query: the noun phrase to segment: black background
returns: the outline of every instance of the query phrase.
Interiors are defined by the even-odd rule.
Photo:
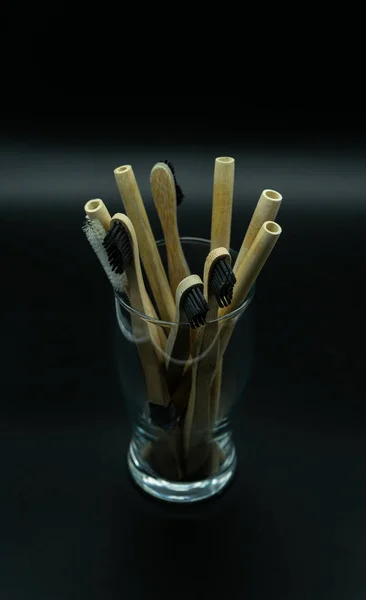
[[[242,97],[144,97],[108,96],[56,98],[52,91],[34,110],[4,110],[2,117],[0,182],[1,238],[2,390],[0,408],[0,597],[5,600],[98,598],[210,598],[360,600],[366,596],[366,406],[364,388],[364,301],[366,189],[364,112],[294,110],[279,112],[244,106]],[[179,211],[181,234],[209,237],[213,165],[216,156],[231,155],[237,160],[232,237],[232,246],[238,249],[261,190],[273,187],[284,195],[278,220],[284,231],[257,284],[255,364],[246,393],[234,413],[233,425],[239,464],[236,480],[220,498],[191,507],[178,507],[155,502],[138,491],[130,481],[125,463],[130,430],[119,390],[113,352],[114,317],[112,292],[80,230],[85,200],[101,196],[112,212],[122,209],[112,171],[119,164],[132,163],[157,237],[161,234],[149,191],[149,170],[161,158],[171,159],[186,197]]]

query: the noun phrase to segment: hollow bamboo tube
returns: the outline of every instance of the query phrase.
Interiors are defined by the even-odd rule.
[[[110,226],[111,216],[107,208],[102,200],[98,198],[89,200],[84,207],[85,213],[91,220],[98,219],[102,224],[105,230],[109,231]]]
[[[215,159],[214,174],[213,195],[212,206],[211,235],[211,250],[219,247],[230,248],[231,225],[234,184],[235,164],[234,158],[228,157],[219,157]]]
[[[281,205],[282,199],[282,195],[277,191],[269,189],[262,190],[262,192],[253,214],[243,241],[233,269],[236,276],[244,259],[256,236],[264,222],[269,221],[274,221]]]
[[[257,278],[274,247],[282,231],[280,225],[272,221],[266,221],[261,226],[254,240],[244,258],[236,274],[237,281],[233,293],[233,298],[230,306],[221,308],[219,312],[219,316],[223,316],[232,311],[242,304],[247,296],[253,284]]]

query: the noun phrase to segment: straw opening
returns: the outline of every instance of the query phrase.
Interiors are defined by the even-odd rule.
[[[234,162],[234,159],[231,157],[218,157],[216,160],[221,163],[230,163]]]
[[[130,169],[130,166],[128,165],[123,165],[115,169],[115,172],[118,173],[124,173]]]
[[[281,227],[276,223],[272,221],[269,221],[265,223],[264,226],[267,232],[274,234],[279,234],[281,231]]]
[[[266,197],[271,200],[280,201],[282,200],[282,195],[276,191],[268,189],[263,192]]]
[[[101,206],[101,201],[98,199],[94,199],[89,201],[88,201],[85,207],[86,210],[93,211],[97,211]]]

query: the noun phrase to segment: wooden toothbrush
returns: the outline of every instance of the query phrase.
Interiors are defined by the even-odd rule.
[[[156,345],[159,340],[153,338],[159,326],[146,321],[137,315],[131,312],[131,323],[136,345],[144,373],[148,398],[148,404],[147,409],[158,433],[157,438],[146,449],[146,459],[162,476],[175,480],[180,480],[183,474],[182,469],[181,434],[172,405],[165,372],[165,365],[157,358],[162,356],[160,347],[156,355]],[[125,214],[117,213],[112,218],[110,231],[107,235],[106,247],[111,263],[118,271],[122,269],[126,272],[130,290],[131,304],[134,309],[141,313],[146,312],[146,299],[147,295],[141,269],[137,239],[133,225],[129,218]]]
[[[111,284],[113,289],[121,294],[123,293],[128,295],[127,284],[128,286],[127,278],[125,272],[121,275],[114,272],[110,266],[108,256],[104,247],[103,244],[106,234],[106,232],[101,222],[97,218],[91,219],[87,215],[82,226],[82,230],[95,253],[105,272]]]
[[[98,227],[97,223],[99,221],[106,233],[109,231],[111,224],[111,216],[106,206],[102,200],[97,198],[88,201],[84,207],[85,213],[89,219],[95,234]],[[147,295],[146,289],[143,295],[144,301],[144,306],[145,314],[154,319],[158,319],[155,309],[148,294]],[[115,285],[112,284],[117,291],[123,291],[129,295],[128,290],[128,281],[124,272],[120,274],[121,284]],[[166,335],[162,327],[157,327],[160,342],[159,345],[162,350],[164,349],[166,342]],[[103,248],[97,250],[94,248],[101,262],[104,257],[105,251]],[[104,263],[103,265],[110,280],[111,278],[109,274],[110,269]],[[118,276],[113,273],[113,280],[115,284]],[[99,237],[103,243],[103,241],[100,228],[99,231]],[[162,353],[160,353],[160,360],[162,360]],[[89,227],[85,232],[86,234]]]
[[[106,233],[110,229],[111,216],[104,202],[98,197],[87,202],[84,206],[86,218],[82,228],[89,242],[97,256],[107,276],[111,283],[114,290],[120,293],[124,293],[128,295],[128,283],[125,273],[117,274],[113,272],[109,264],[108,258],[103,243]],[[153,317],[153,312],[150,313]]]
[[[204,325],[207,313],[209,308],[206,300],[203,294],[203,283],[201,279],[198,275],[190,275],[182,280],[179,284],[176,290],[176,306],[175,323],[172,328],[168,337],[166,348],[166,374],[169,390],[172,395],[182,383],[183,376],[190,353],[191,336],[190,335],[191,328],[195,329]],[[181,405],[178,408],[180,416],[186,407]]]
[[[139,255],[139,251],[136,234],[131,220],[125,215],[121,213],[117,213],[112,217],[110,229],[105,238],[104,246],[107,252],[110,264],[113,270],[118,273],[126,272],[129,288],[129,294],[131,303],[131,307],[144,315],[148,315],[152,308],[150,300],[146,290],[142,273]],[[149,343],[155,350],[156,357],[162,365],[164,361],[166,337],[162,329],[158,323],[154,324],[147,319],[145,320],[139,317],[136,321],[141,321],[145,325],[140,327],[144,332],[147,326]],[[153,380],[153,370],[146,374]],[[154,365],[152,360],[147,360],[143,363]],[[158,380],[157,384],[160,390],[161,385]],[[145,351],[147,356],[149,347]]]
[[[231,225],[235,169],[235,162],[234,158],[228,157],[219,157],[215,159],[214,174],[213,193],[212,208],[211,231],[211,250],[220,247],[224,247],[229,250],[230,248]]]
[[[269,189],[262,190],[262,192],[253,214],[239,252],[234,265],[234,273],[238,273],[240,267],[243,261],[262,225],[267,221],[275,221],[276,217],[281,205],[282,199],[282,195],[277,191]]]
[[[169,283],[174,296],[178,286],[181,281],[190,275],[190,271],[186,261],[179,237],[177,218],[177,186],[174,174],[169,165],[163,162],[158,162],[153,167],[150,174],[150,184],[153,198],[162,228],[166,244]]]
[[[154,237],[142,198],[131,165],[124,165],[115,169],[114,173],[116,181],[126,212],[134,227],[144,268],[161,318],[166,321],[173,322],[175,313],[175,303]]]
[[[198,330],[192,353],[192,385],[184,424],[183,439],[187,476],[191,475],[208,460],[210,452],[210,432],[211,422],[210,399],[211,387],[219,354],[219,331],[217,318],[219,305],[227,305],[231,300],[235,279],[231,267],[231,256],[227,249],[223,247],[212,250],[206,258],[204,269],[204,294],[207,300],[208,306],[207,320],[206,325]]]
[[[236,275],[237,282],[234,289],[232,301],[230,307],[224,307],[219,309],[219,317],[224,316],[238,308],[242,305],[248,296],[249,292],[267,261],[282,232],[282,228],[276,223],[272,221],[268,221],[263,223],[244,258]],[[223,358],[238,319],[241,314],[238,315],[226,320],[220,321],[219,331],[220,343],[220,350],[218,358],[216,371],[211,392],[211,406],[213,406],[213,413],[212,417],[214,421],[223,418],[231,407],[220,405],[223,363]]]

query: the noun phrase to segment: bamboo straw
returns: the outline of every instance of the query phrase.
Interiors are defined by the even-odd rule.
[[[214,174],[213,195],[212,206],[211,235],[211,250],[220,247],[230,248],[231,225],[233,197],[235,168],[235,162],[234,158],[228,157],[219,157],[215,159]]]
[[[98,219],[102,224],[105,230],[109,231],[110,226],[111,216],[106,206],[102,200],[98,198],[89,200],[84,207],[85,213],[91,220]]]
[[[234,288],[233,298],[230,306],[221,308],[219,312],[219,316],[223,316],[232,311],[242,304],[247,296],[253,284],[257,278],[273,249],[282,231],[281,226],[272,221],[266,221],[260,228],[256,236],[236,274],[237,282]]]
[[[280,208],[282,200],[282,195],[275,190],[265,189],[262,193],[253,214],[238,255],[233,268],[236,275],[247,253],[263,223],[267,221],[274,221]]]

